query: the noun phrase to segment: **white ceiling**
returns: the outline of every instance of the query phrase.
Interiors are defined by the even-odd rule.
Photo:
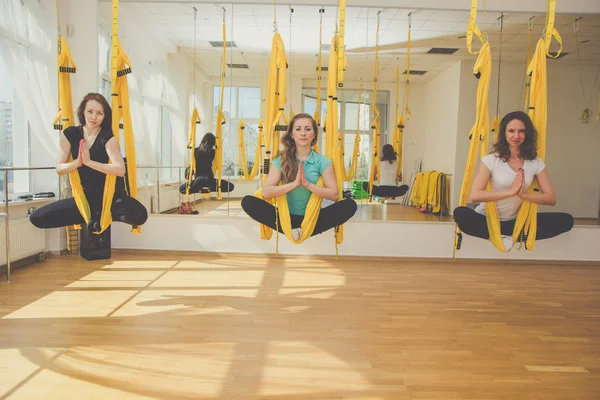
[[[461,59],[476,59],[466,49],[465,36],[469,19],[468,11],[446,11],[395,9],[390,8],[380,14],[379,39],[380,49],[379,80],[383,82],[395,82],[396,64],[400,63],[401,73],[405,68],[405,58],[409,16],[411,12],[412,70],[426,70],[426,75],[412,77],[412,83],[425,83]],[[222,48],[213,48],[208,41],[222,41],[222,9],[213,4],[154,3],[124,3],[121,7],[135,7],[138,16],[152,24],[157,33],[192,54],[194,43],[194,6],[198,10],[196,29],[196,58],[199,68],[210,76],[219,76]],[[262,77],[263,65],[267,65],[273,33],[274,6],[269,5],[218,4],[226,9],[226,24],[227,40],[233,40],[237,47],[232,49],[228,48],[227,63],[247,63],[250,69],[228,71],[229,76]],[[278,30],[285,42],[291,72],[294,77],[315,78],[319,40],[319,6],[294,6],[290,25],[290,6],[276,6]],[[348,61],[346,80],[372,80],[377,20],[377,9],[350,7],[346,11],[346,26],[345,39]],[[570,54],[552,62],[570,64],[600,65],[600,15],[583,15],[579,23],[579,60],[577,54],[577,43],[572,21],[581,16],[571,14],[556,16],[556,26],[563,39],[563,51]],[[532,47],[541,34],[544,23],[544,14],[510,14],[505,14],[502,44],[502,62],[524,62],[527,54],[528,20],[534,16]],[[497,21],[501,14],[479,12],[477,22],[481,29],[487,28],[494,59],[497,60],[500,40]],[[336,26],[336,7],[327,7],[323,17],[323,44],[329,44]],[[460,48],[454,55],[439,55],[425,54],[431,47]],[[327,65],[328,51],[324,51],[323,65]]]

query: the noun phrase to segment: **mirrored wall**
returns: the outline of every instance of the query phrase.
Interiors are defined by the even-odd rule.
[[[335,7],[282,6],[254,5],[128,2],[120,4],[119,35],[133,71],[129,76],[130,97],[138,162],[138,196],[152,213],[179,215],[179,205],[187,199],[181,191],[190,157],[189,144],[191,110],[197,108],[200,118],[195,139],[197,147],[207,133],[216,133],[219,107],[223,110],[222,139],[222,178],[234,189],[217,198],[216,192],[191,194],[195,216],[246,217],[240,205],[241,199],[261,188],[260,173],[253,180],[245,180],[241,153],[243,149],[248,172],[263,161],[256,159],[259,125],[264,115],[270,51],[275,27],[284,41],[287,59],[286,116],[303,112],[314,115],[320,103],[322,120],[326,113],[329,43],[338,26],[339,14]],[[356,134],[360,139],[357,174],[343,185],[344,195],[354,197],[359,205],[355,220],[383,220],[449,221],[448,213],[456,204],[463,176],[470,128],[474,121],[477,81],[471,72],[477,55],[468,54],[465,41],[469,12],[404,9],[347,8],[345,24],[345,47],[348,64],[342,89],[338,89],[338,124],[344,134],[345,164],[350,164]],[[563,36],[566,56],[548,62],[549,88],[548,169],[559,200],[556,210],[570,212],[582,223],[597,223],[600,210],[600,172],[588,169],[581,152],[600,147],[598,128],[581,122],[581,110],[594,102],[567,101],[582,98],[581,81],[585,100],[600,98],[598,77],[600,57],[591,44],[599,37],[600,16],[589,15],[579,21],[581,27],[576,35],[571,24],[578,16],[558,15],[557,26]],[[488,12],[480,27],[488,32],[494,61],[490,100],[490,116],[524,108],[527,49],[542,34],[544,15]],[[400,198],[373,198],[362,190],[362,182],[368,181],[374,152],[372,123],[375,80],[377,87],[376,106],[381,116],[381,145],[392,142],[400,113],[405,118],[401,183],[411,186],[407,195]],[[442,199],[442,212],[433,212],[410,202],[416,172],[442,172],[447,199]],[[99,2],[99,44],[100,92],[110,98],[111,4]],[[411,33],[410,64],[407,64],[409,28]],[[322,60],[322,80],[318,77],[319,54]],[[559,119],[551,111],[560,109],[565,115]],[[572,180],[573,175],[583,176],[581,181]],[[320,130],[321,142],[327,133]]]

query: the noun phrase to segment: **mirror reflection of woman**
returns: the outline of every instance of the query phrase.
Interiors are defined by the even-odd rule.
[[[217,181],[214,177],[212,168],[215,156],[215,152],[214,148],[216,141],[215,135],[209,132],[205,134],[195,151],[194,155],[196,163],[196,171],[194,179],[191,184],[190,193],[200,193],[202,188],[207,188],[212,192],[217,192]],[[234,191],[234,186],[232,183],[222,179],[220,188],[222,193]],[[187,182],[179,186],[180,194],[185,194]]]

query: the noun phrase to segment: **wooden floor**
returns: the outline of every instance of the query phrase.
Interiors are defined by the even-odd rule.
[[[369,203],[365,200],[357,201],[358,209],[352,220],[360,220],[364,221],[368,220],[407,221],[453,221],[452,216],[446,215],[441,216],[428,213],[422,213],[416,208],[399,204],[386,204],[375,202]],[[207,201],[198,201],[195,207],[199,214],[198,215],[225,216],[248,216],[241,207],[241,199],[223,200],[218,200],[212,199]],[[575,225],[600,225],[600,219],[588,218],[575,218]],[[169,213],[177,213],[176,209]]]
[[[58,257],[14,271],[12,284],[0,283],[0,399],[393,399],[531,399],[600,400],[600,266],[410,262],[395,260],[294,258],[143,253],[113,253],[113,260],[87,262],[74,255]]]

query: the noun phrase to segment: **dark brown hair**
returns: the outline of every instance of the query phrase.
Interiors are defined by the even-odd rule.
[[[390,164],[393,164],[393,161],[397,160],[397,157],[393,147],[391,144],[385,144],[382,149],[382,154],[381,161],[389,161]]]
[[[296,121],[300,119],[310,119],[312,123],[313,129],[315,135],[311,143],[311,147],[317,142],[318,134],[318,127],[316,122],[311,115],[305,113],[301,113],[295,115],[289,123],[288,128],[281,140],[284,147],[281,153],[281,169],[284,182],[288,183],[294,181],[298,172],[298,165],[296,153],[296,145],[294,140],[292,137],[292,132]]]
[[[500,123],[498,137],[492,148],[492,153],[496,153],[498,157],[506,161],[508,161],[510,157],[510,146],[506,138],[506,130],[509,123],[514,120],[520,120],[525,126],[525,138],[523,142],[519,147],[519,151],[520,157],[526,160],[534,160],[537,156],[537,132],[528,114],[521,111],[516,111],[506,114]]]
[[[100,127],[103,129],[112,129],[112,113],[111,108],[104,96],[98,93],[88,93],[83,99],[80,104],[77,110],[77,116],[79,121],[82,126],[86,123],[85,117],[84,115],[86,106],[88,101],[92,100],[96,101],[101,104],[104,110],[104,117]]]

